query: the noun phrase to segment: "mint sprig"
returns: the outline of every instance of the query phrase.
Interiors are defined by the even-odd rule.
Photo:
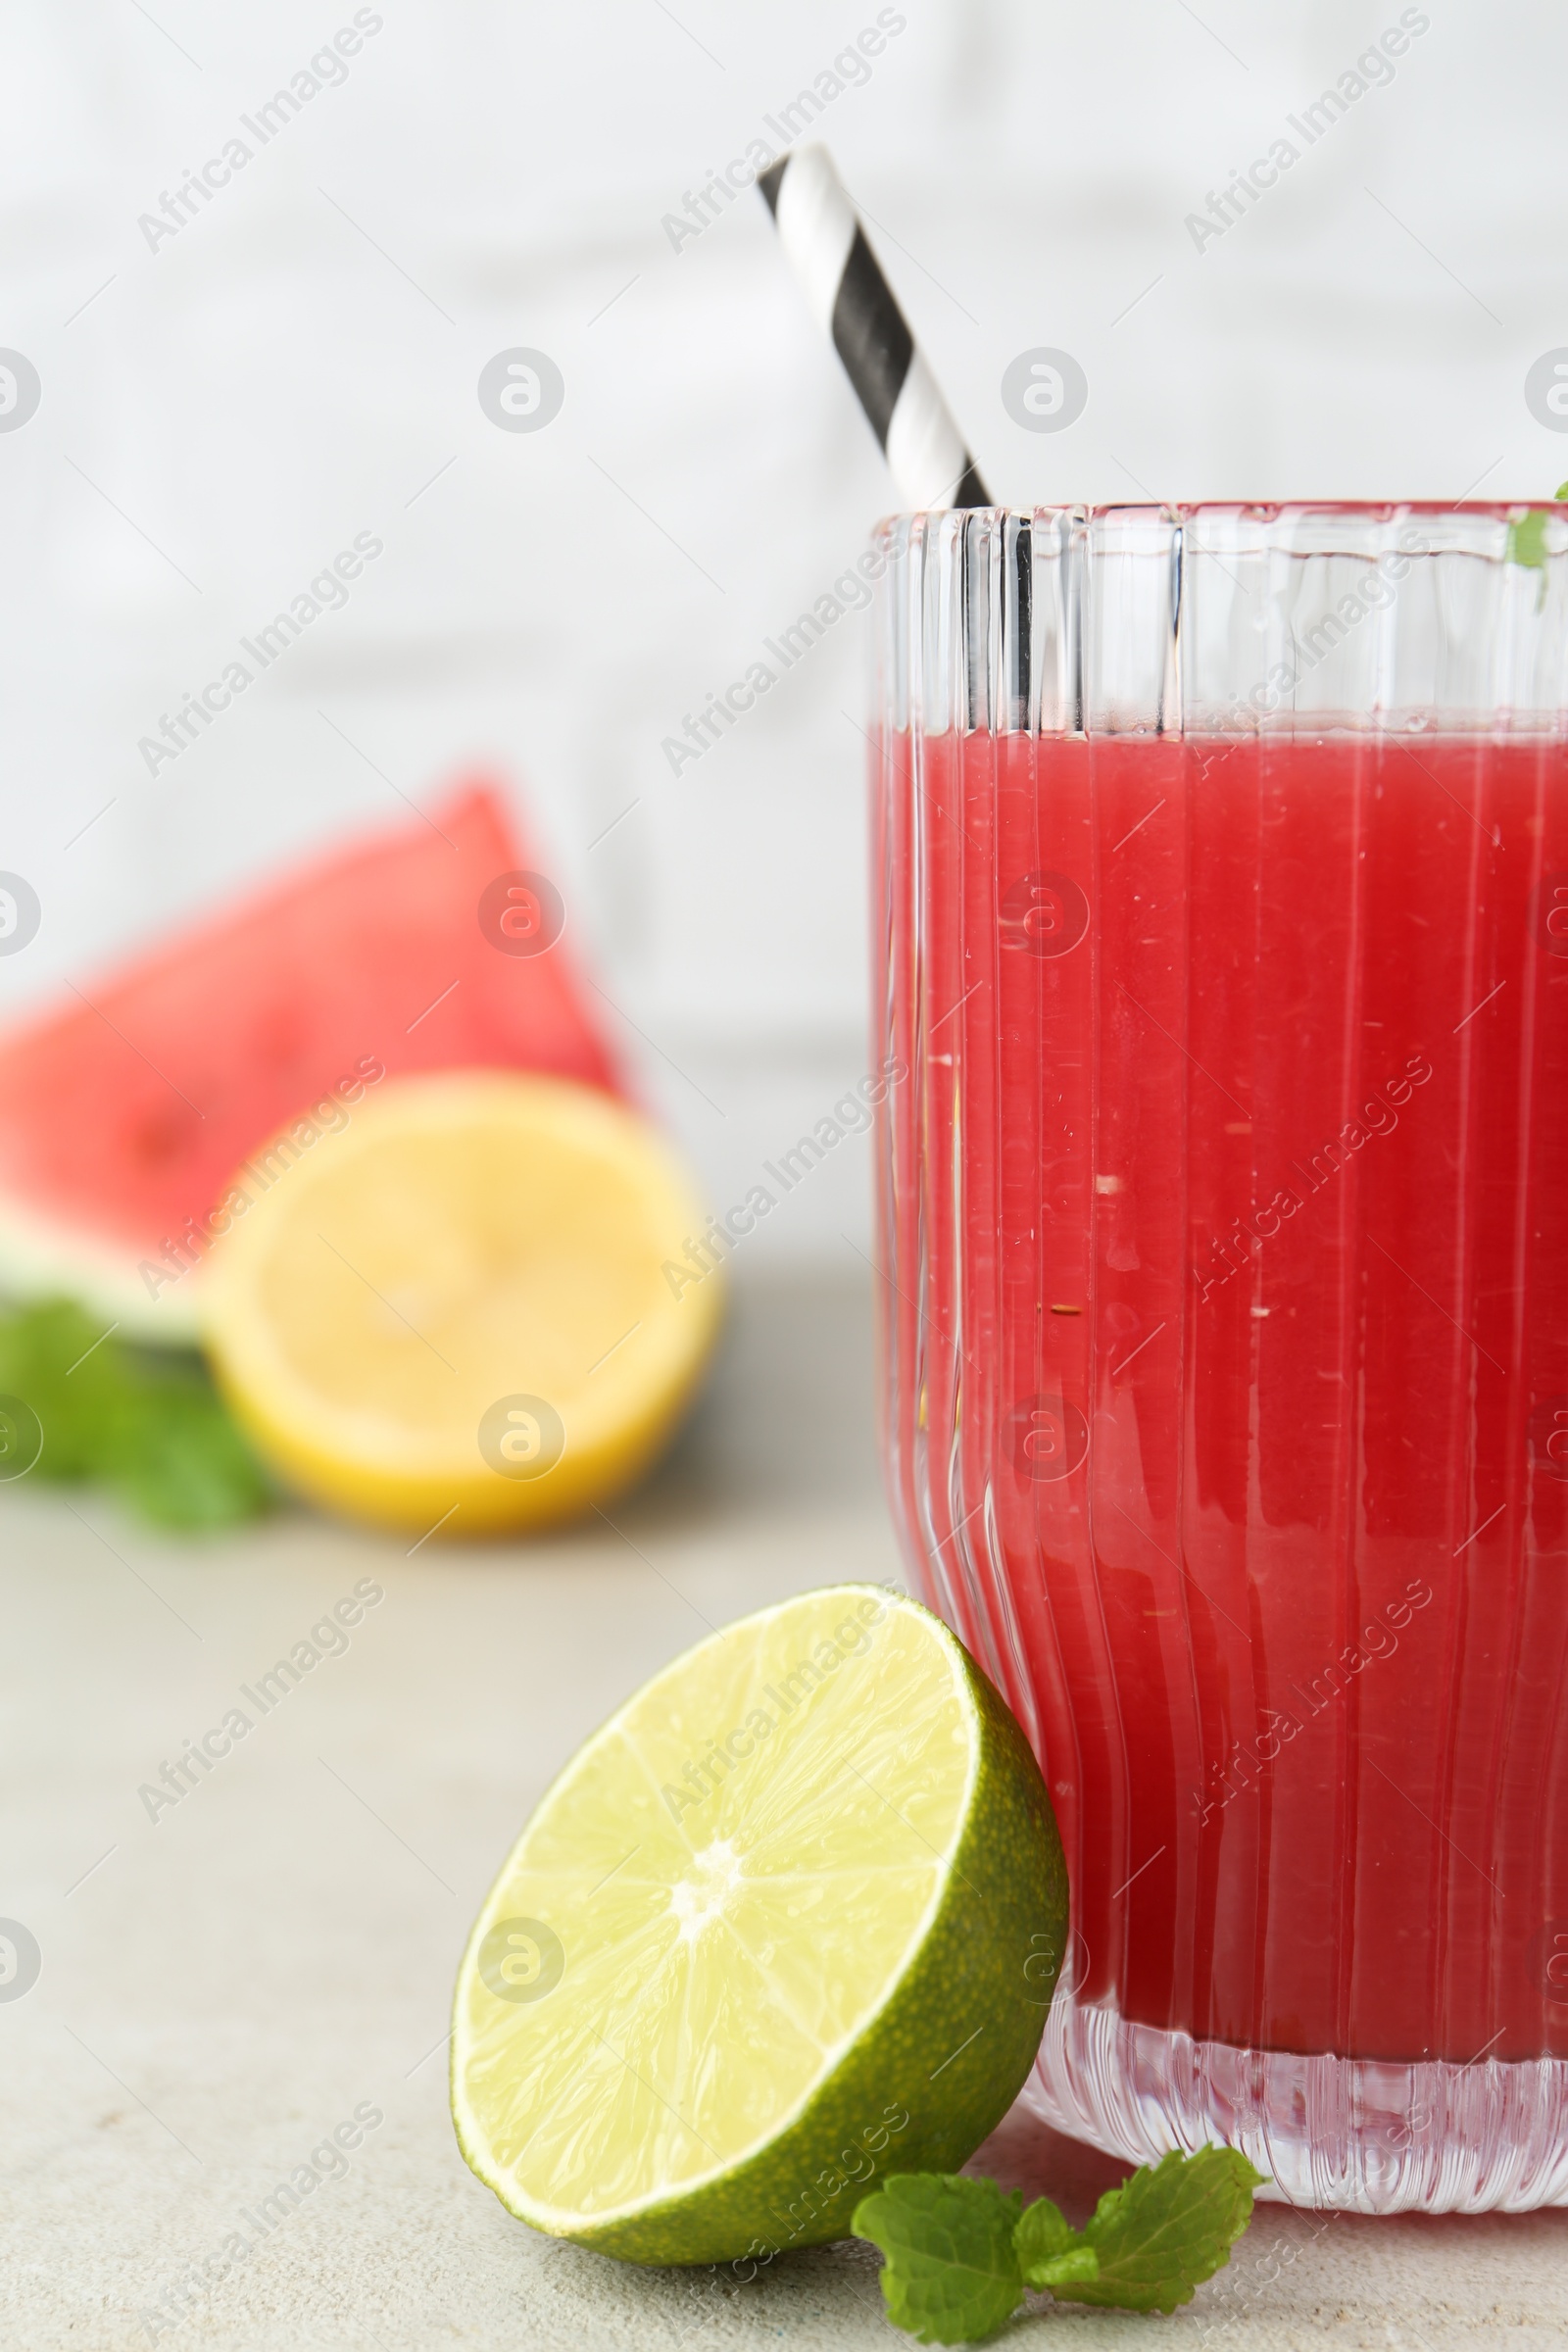
[[[55,1298],[0,1314],[0,1477],[27,1476],[60,1483],[103,1482],[143,1517],[159,1525],[188,1530],[211,1529],[251,1517],[270,1506],[271,1485],[221,1403],[197,1357],[127,1347],[73,1301]]]
[[[1548,509],[1533,509],[1509,523],[1505,544],[1505,561],[1521,567],[1544,570],[1547,558],[1545,536]],[[1568,501],[1568,482],[1564,482],[1554,493],[1554,502]],[[1544,591],[1544,577],[1538,587],[1538,610]]]
[[[924,2343],[959,2344],[992,2334],[1015,2313],[1027,2287],[1049,2291],[1058,2299],[1143,2311],[1172,2312],[1229,2260],[1231,2247],[1250,2224],[1253,2193],[1264,2178],[1236,2150],[1208,2146],[1188,2157],[1174,2151],[1104,2195],[1082,2232],[1074,2230],[1049,2198],[1023,2208],[1020,2192],[1004,2193],[995,2181],[962,2176],[896,2175],[856,2208],[851,2230],[883,2251],[882,2288],[889,2319]]]

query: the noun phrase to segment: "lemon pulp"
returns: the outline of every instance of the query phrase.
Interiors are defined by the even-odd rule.
[[[357,1109],[347,1127],[287,1153],[288,1133],[237,1173],[236,1188],[252,1196],[215,1246],[202,1276],[202,1324],[217,1372],[241,1421],[288,1478],[326,1503],[404,1527],[425,1528],[446,1509],[452,1536],[563,1515],[607,1495],[642,1468],[668,1431],[703,1363],[716,1324],[720,1278],[693,1279],[683,1245],[702,1223],[691,1186],[649,1124],[612,1099],[572,1082],[493,1072],[395,1081]]]

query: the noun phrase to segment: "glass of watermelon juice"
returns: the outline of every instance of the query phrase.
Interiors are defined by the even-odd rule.
[[[924,1592],[979,1656],[1033,1735],[1070,1860],[1074,1926],[1032,2093],[1053,2124],[1135,2161],[1216,2138],[1243,2147],[1289,2200],[1368,2211],[1514,2208],[1568,2200],[1568,518],[1508,509],[1300,506],[958,512],[893,520],[879,531],[875,985],[882,1048],[911,1071],[881,1112],[879,1175],[887,1474],[906,1547]]]

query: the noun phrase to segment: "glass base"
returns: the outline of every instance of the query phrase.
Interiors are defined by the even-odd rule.
[[[1260,2196],[1296,2205],[1367,2213],[1521,2211],[1568,2203],[1568,2061],[1395,2063],[1250,2050],[1123,2021],[1110,2007],[1083,2006],[1058,1988],[1024,2101],[1056,2130],[1138,2164],[1218,2140],[1243,2150],[1270,2181]]]

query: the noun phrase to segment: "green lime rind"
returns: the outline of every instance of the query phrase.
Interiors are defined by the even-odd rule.
[[[929,1620],[956,1660],[979,1725],[979,1756],[969,1805],[935,1911],[879,2006],[779,2132],[724,2171],[623,2214],[564,2225],[559,2214],[534,2214],[514,2186],[514,2201],[464,2129],[454,2039],[454,2117],[464,2156],[519,2219],[617,2259],[655,2266],[705,2265],[731,2260],[768,2261],[777,2252],[848,2236],[854,2209],[890,2172],[956,2172],[1007,2112],[1035,2060],[1066,1938],[1067,1882],[1062,1850],[1045,1783],[1019,1725],[978,1665],[940,1619]],[[878,1590],[846,1586],[846,1594]]]

